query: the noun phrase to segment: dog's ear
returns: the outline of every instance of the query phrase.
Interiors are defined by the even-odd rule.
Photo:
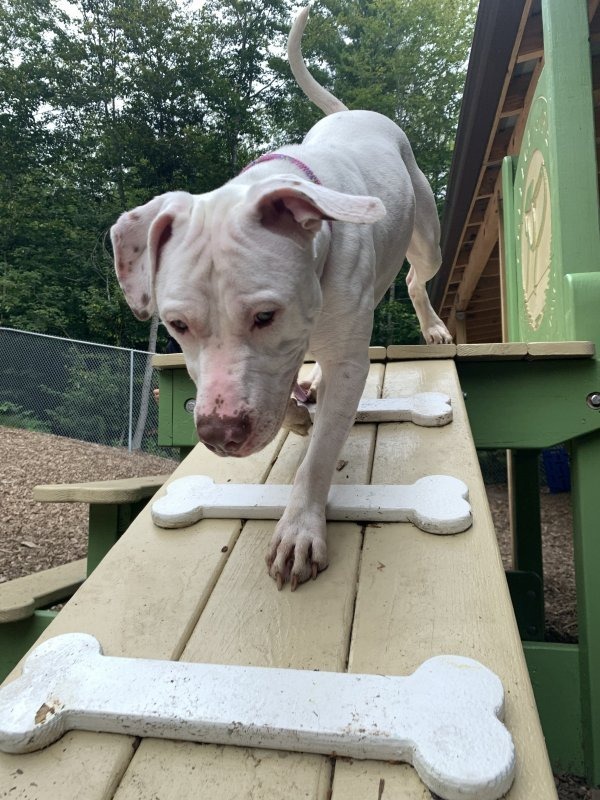
[[[294,178],[280,176],[264,180],[252,186],[247,199],[253,203],[263,224],[270,228],[278,228],[284,233],[289,232],[290,225],[311,235],[320,230],[323,220],[335,220],[363,224],[372,223],[382,218],[387,213],[383,204],[378,197],[345,194],[308,181]]]
[[[116,274],[128,304],[137,318],[141,320],[147,320],[155,310],[154,285],[161,250],[172,235],[173,222],[177,213],[190,208],[191,196],[183,192],[173,192],[158,196],[144,205],[122,214],[111,230],[111,239],[113,247]]]

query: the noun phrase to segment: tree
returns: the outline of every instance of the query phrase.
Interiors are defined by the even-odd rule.
[[[242,152],[246,159],[260,141],[269,127],[269,115],[283,89],[283,81],[280,70],[280,61],[272,56],[273,51],[284,49],[289,24],[290,0],[207,0],[198,16],[198,23],[206,31],[210,46],[210,73],[214,81],[206,93],[213,123],[221,131],[230,177],[237,173],[242,164]]]
[[[148,346],[151,326],[133,319],[115,279],[107,232],[120,213],[165,191],[180,189],[196,193],[209,191],[233,176],[250,158],[287,140],[298,141],[322,114],[297,89],[283,54],[289,27],[291,0],[207,0],[199,9],[171,0],[4,0],[0,22],[0,234],[0,325],[142,348]],[[351,107],[373,108],[389,115],[407,130],[419,161],[441,202],[448,168],[475,0],[315,0],[302,48],[315,76]],[[399,283],[376,325],[377,336],[385,338],[385,319],[395,331],[407,301]]]

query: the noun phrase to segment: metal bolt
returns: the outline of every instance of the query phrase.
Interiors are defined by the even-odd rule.
[[[600,392],[592,392],[587,395],[586,400],[587,405],[591,408],[595,410],[600,410]]]
[[[194,412],[196,400],[192,398],[190,398],[185,401],[184,405],[185,411],[191,414]]]

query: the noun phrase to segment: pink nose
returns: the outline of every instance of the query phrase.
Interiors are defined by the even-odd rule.
[[[212,451],[221,456],[235,455],[249,436],[251,432],[251,423],[248,414],[241,414],[237,416],[222,417],[212,413],[212,415],[199,416],[196,420],[196,427],[199,439]]]

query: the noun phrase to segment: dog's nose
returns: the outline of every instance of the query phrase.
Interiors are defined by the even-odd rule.
[[[196,427],[199,439],[212,451],[222,456],[235,455],[251,433],[251,424],[248,414],[242,414],[235,416],[222,417],[214,415],[199,416],[196,420]]]

